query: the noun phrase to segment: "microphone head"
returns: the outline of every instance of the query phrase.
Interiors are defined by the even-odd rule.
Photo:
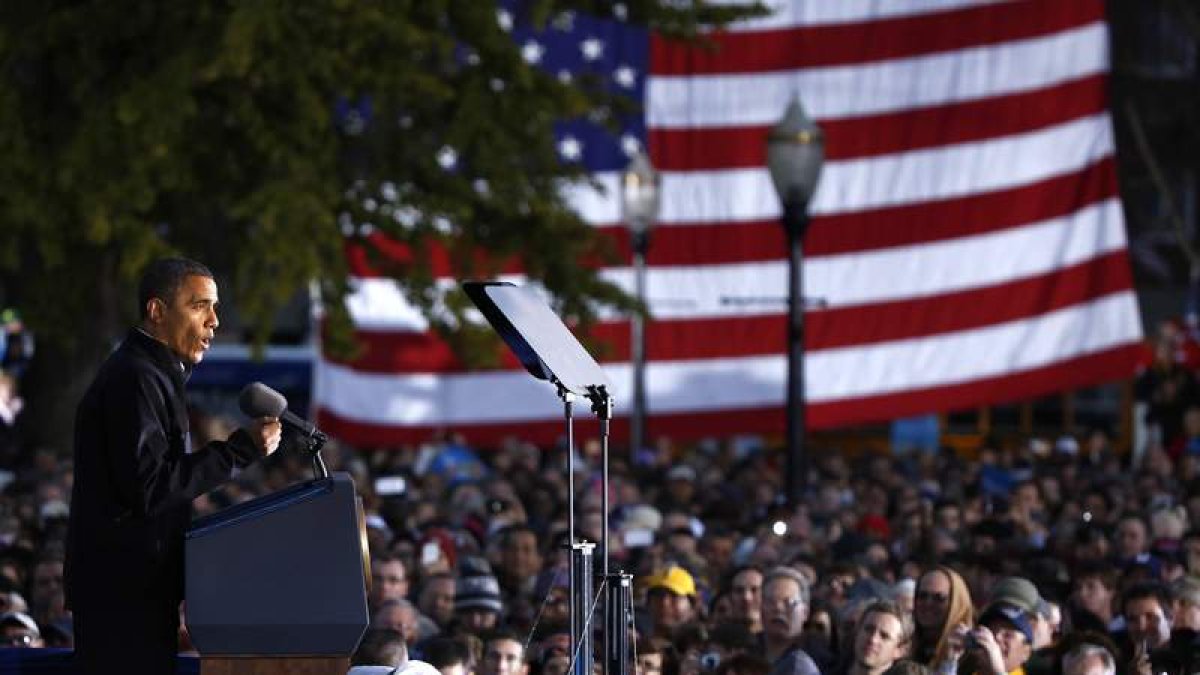
[[[279,417],[287,409],[287,400],[282,394],[260,382],[252,382],[244,387],[239,396],[239,406],[242,412],[250,418],[271,417]]]

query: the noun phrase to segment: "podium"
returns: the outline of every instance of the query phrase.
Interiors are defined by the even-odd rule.
[[[293,673],[343,675],[349,668],[349,658],[369,624],[366,590],[371,576],[362,509],[351,478],[342,472],[307,482],[226,509],[195,521],[185,538],[186,623],[193,643],[201,655],[201,675]]]

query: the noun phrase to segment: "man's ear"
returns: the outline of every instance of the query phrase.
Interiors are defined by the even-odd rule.
[[[166,309],[165,303],[160,298],[152,297],[147,301],[146,310],[146,317],[152,322],[156,323],[162,319]]]

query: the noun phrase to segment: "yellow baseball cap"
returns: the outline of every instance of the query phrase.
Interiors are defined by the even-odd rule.
[[[648,592],[658,589],[665,589],[677,595],[692,596],[696,595],[695,583],[692,575],[682,568],[677,566],[673,566],[664,570],[646,577],[646,587]]]

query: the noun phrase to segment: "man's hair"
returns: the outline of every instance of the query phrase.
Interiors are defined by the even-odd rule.
[[[144,320],[147,316],[146,306],[150,299],[157,298],[169,303],[174,297],[186,278],[193,276],[213,278],[212,272],[204,264],[185,258],[163,258],[151,262],[144,271],[139,283],[138,297],[140,317]]]
[[[1104,647],[1088,643],[1083,643],[1078,645],[1063,656],[1062,672],[1067,672],[1075,663],[1095,655],[1100,658],[1103,670],[1103,675],[1116,675],[1114,656]]]
[[[735,566],[730,572],[725,575],[722,585],[724,590],[732,590],[734,580],[740,575],[746,572],[757,572],[762,576],[765,583],[765,576],[764,571],[761,566],[751,563]]]
[[[465,645],[455,639],[444,637],[435,637],[424,643],[421,649],[421,658],[439,670],[458,664],[465,664],[468,660],[468,651]]]
[[[1133,601],[1147,598],[1156,600],[1164,615],[1169,618],[1171,614],[1171,595],[1168,587],[1157,581],[1145,581],[1133,584],[1125,590],[1121,597],[1121,615],[1125,614],[1128,604]]]
[[[1077,566],[1072,576],[1075,583],[1079,585],[1084,579],[1091,578],[1096,578],[1107,588],[1111,590],[1116,589],[1119,578],[1119,573],[1110,563],[1103,561],[1090,561]]]
[[[915,625],[910,612],[905,611],[897,604],[891,601],[883,600],[877,600],[868,605],[857,620],[860,627],[863,621],[871,614],[885,614],[893,616],[898,620],[901,630],[898,640],[899,645],[907,645],[911,644],[915,631]]]
[[[766,574],[763,580],[763,586],[764,592],[768,585],[774,581],[782,579],[790,580],[798,584],[800,592],[800,599],[806,606],[810,604],[810,594],[807,580],[802,573],[792,567],[780,566],[772,569]]]
[[[516,630],[506,626],[501,626],[487,633],[484,639],[484,652],[486,655],[487,646],[494,642],[506,640],[515,642],[521,646],[522,652],[522,661],[528,661],[524,639]]]
[[[500,547],[507,546],[514,541],[517,536],[522,534],[527,533],[534,537],[536,543],[538,539],[537,530],[527,523],[515,523],[504,527],[496,533],[497,540]]]
[[[398,667],[403,665],[407,660],[407,645],[402,635],[393,629],[385,628],[369,628],[365,633],[351,660],[351,665],[376,665]]]

